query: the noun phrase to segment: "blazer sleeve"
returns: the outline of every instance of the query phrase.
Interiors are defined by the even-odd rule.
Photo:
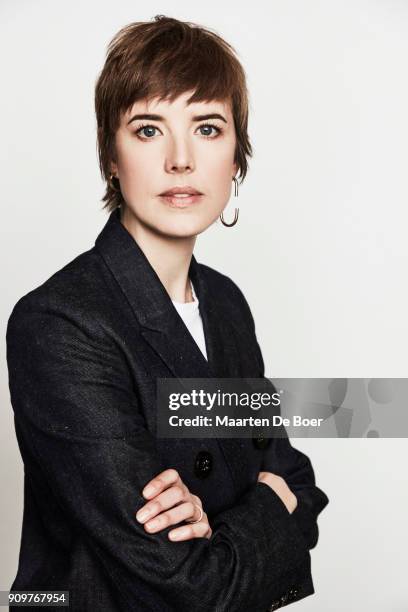
[[[313,592],[310,574],[310,554],[298,525],[275,492],[267,484],[259,483],[233,506],[215,517],[212,537],[176,542],[168,540],[169,527],[156,534],[148,534],[135,518],[135,514],[145,502],[141,492],[146,483],[164,469],[156,452],[154,436],[147,429],[119,339],[111,337],[90,314],[67,313],[65,306],[49,306],[49,302],[24,297],[16,305],[8,321],[6,340],[10,393],[16,422],[30,454],[36,461],[63,512],[91,546],[126,603],[126,609],[150,609],[152,599],[162,598],[162,610],[175,609],[180,612],[187,610],[229,612],[249,610],[264,612],[273,601],[295,588],[300,599]],[[299,480],[316,513],[316,498],[308,465]],[[281,465],[293,474],[293,461]]]
[[[317,544],[319,533],[317,521],[318,515],[329,504],[329,499],[325,492],[316,486],[315,475],[310,459],[303,453],[292,446],[284,426],[280,427],[280,437],[271,439],[269,445],[264,452],[262,471],[269,471],[283,477],[290,488],[297,497],[298,504],[292,516],[296,521],[303,535],[309,549],[314,548]],[[244,312],[244,317],[249,323],[249,327],[253,335],[255,351],[259,366],[259,377],[264,379],[271,387],[271,394],[276,392],[276,389],[270,380],[265,378],[265,369],[262,353],[256,335],[255,323],[248,303],[242,292],[237,285],[233,283],[235,289],[238,293]]]

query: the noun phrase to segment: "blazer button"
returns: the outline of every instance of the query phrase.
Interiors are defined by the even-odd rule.
[[[194,468],[194,472],[197,477],[202,479],[208,477],[208,476],[212,470],[213,459],[211,453],[207,451],[200,451],[197,455],[195,461]]]
[[[260,436],[256,438],[253,438],[253,445],[254,445],[256,449],[262,450],[267,448],[268,447],[270,443],[270,439],[262,436]]]
[[[290,601],[289,596],[288,594],[284,594],[280,599],[281,606],[283,606],[287,604]]]
[[[290,601],[294,601],[296,598],[298,594],[298,589],[294,587],[293,587],[289,590],[288,595],[288,600]]]

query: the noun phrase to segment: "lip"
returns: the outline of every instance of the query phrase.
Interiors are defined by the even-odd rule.
[[[177,195],[178,194],[187,194],[192,196],[199,195],[204,195],[196,189],[190,186],[184,186],[176,186],[159,194],[160,196],[167,197],[173,197]]]
[[[201,194],[193,194],[191,195],[186,195],[182,197],[178,197],[170,195],[165,195],[159,196],[162,200],[172,208],[176,208],[183,209],[195,204],[199,203],[204,196]]]

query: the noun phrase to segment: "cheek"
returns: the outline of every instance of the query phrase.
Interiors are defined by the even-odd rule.
[[[134,146],[130,146],[121,150],[120,164],[121,180],[126,183],[127,187],[133,190],[142,191],[151,190],[152,182],[157,184],[157,153],[154,155],[153,148],[147,146],[143,148]]]
[[[225,193],[230,189],[233,175],[233,156],[228,153],[223,155],[207,155],[203,163],[203,168],[205,168],[205,174],[208,178],[207,184],[210,192]]]
[[[205,169],[206,176],[211,177],[210,182],[215,185],[216,184],[220,185],[232,182],[234,157],[234,149],[231,147],[220,147],[217,149],[210,150],[207,148],[201,150],[199,168]]]

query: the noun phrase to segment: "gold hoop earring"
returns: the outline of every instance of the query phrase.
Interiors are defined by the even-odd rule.
[[[112,173],[109,175],[108,184],[111,188],[114,191],[120,193],[121,190],[116,187],[115,186],[113,182],[114,177],[115,178],[117,179],[119,177],[114,176]]]
[[[230,223],[226,222],[223,217],[223,213],[221,213],[220,218],[220,219],[224,226],[228,227],[232,227],[233,226],[237,223],[239,214],[239,208],[235,208],[234,216],[234,220]],[[234,184],[234,196],[238,198],[238,182],[236,178],[235,177],[233,178]]]

